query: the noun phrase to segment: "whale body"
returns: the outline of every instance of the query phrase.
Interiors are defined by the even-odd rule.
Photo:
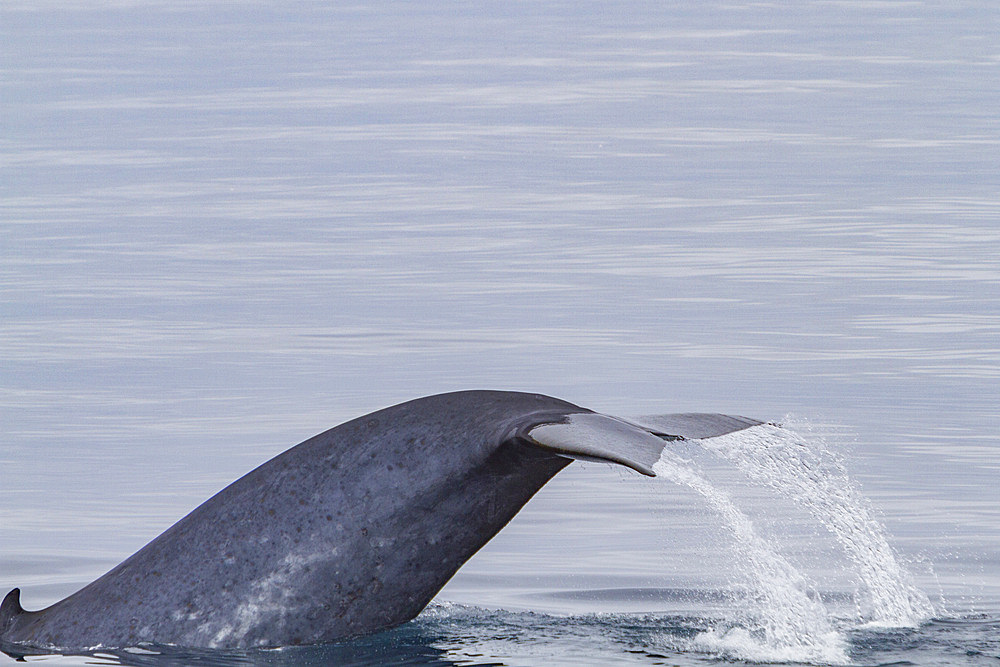
[[[757,420],[713,414],[659,415],[652,427],[604,415],[553,397],[519,392],[463,391],[416,399],[360,417],[311,438],[261,465],[213,496],[122,563],[77,592],[41,611],[25,611],[16,588],[0,603],[0,645],[64,651],[131,647],[146,643],[226,649],[327,643],[388,629],[414,618],[464,563],[511,520],[521,508],[549,479],[577,458],[622,464],[648,476],[669,440],[712,437],[758,424]]]

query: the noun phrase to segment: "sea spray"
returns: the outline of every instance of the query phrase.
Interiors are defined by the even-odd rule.
[[[703,497],[719,517],[721,524],[732,534],[735,550],[749,589],[739,618],[697,636],[693,641],[695,648],[753,661],[792,661],[831,664],[843,664],[848,662],[845,639],[833,628],[818,597],[810,595],[811,589],[803,575],[755,533],[752,522],[734,504],[725,492],[715,487],[688,464],[671,454],[668,448],[653,469],[659,477],[689,487]]]
[[[860,620],[875,625],[895,627],[915,627],[932,616],[934,610],[927,596],[913,585],[888,542],[884,527],[873,515],[866,500],[848,477],[841,462],[820,440],[814,438],[807,440],[790,429],[767,424],[699,442],[706,448],[735,464],[752,482],[772,489],[803,507],[833,534],[856,569],[856,573],[867,591],[868,603]]]

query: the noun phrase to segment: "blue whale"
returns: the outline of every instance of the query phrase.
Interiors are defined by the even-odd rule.
[[[6,650],[29,648],[62,651],[133,647],[145,643],[226,649],[327,643],[391,628],[414,618],[454,574],[478,550],[502,529],[545,483],[576,458],[619,463],[648,476],[669,440],[712,437],[761,423],[751,419],[711,414],[657,416],[655,428],[593,412],[562,400],[537,394],[494,391],[463,391],[420,398],[360,417],[313,437],[261,465],[213,496],[125,561],[74,594],[40,611],[24,611],[16,588],[0,603],[0,645]]]

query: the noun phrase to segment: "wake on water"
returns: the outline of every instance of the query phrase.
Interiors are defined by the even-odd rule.
[[[668,446],[654,469],[659,477],[688,487],[701,496],[731,536],[735,559],[742,569],[738,574],[748,593],[740,599],[732,616],[687,641],[687,646],[679,647],[675,638],[665,638],[666,643],[679,648],[757,662],[801,662],[825,664],[849,664],[847,630],[864,627],[913,628],[932,617],[934,609],[927,597],[911,583],[910,577],[889,545],[884,527],[873,515],[867,502],[847,476],[841,463],[820,440],[807,440],[787,428],[764,424],[723,436],[696,442],[705,450],[735,465],[752,483],[774,491],[807,510],[813,518],[831,532],[846,555],[862,588],[854,618],[832,618],[807,578],[778,552],[777,546],[757,533],[752,522],[736,505],[728,493],[712,484],[692,461],[684,460]],[[644,418],[642,422],[655,424],[655,418]]]

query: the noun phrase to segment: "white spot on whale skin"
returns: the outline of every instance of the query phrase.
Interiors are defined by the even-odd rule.
[[[172,620],[176,622],[191,621],[198,621],[202,614],[198,611],[185,612],[181,610],[176,610],[171,613]]]
[[[326,560],[336,554],[336,548],[326,548],[321,551],[309,554],[290,553],[285,556],[277,568],[252,583],[248,597],[239,604],[232,613],[230,621],[218,628],[208,643],[210,648],[220,648],[237,645],[246,645],[244,639],[251,630],[263,620],[277,628],[288,613],[297,611],[291,604],[293,581],[313,564]],[[206,634],[212,631],[209,626],[203,626]],[[263,639],[259,639],[258,644],[268,643]]]

